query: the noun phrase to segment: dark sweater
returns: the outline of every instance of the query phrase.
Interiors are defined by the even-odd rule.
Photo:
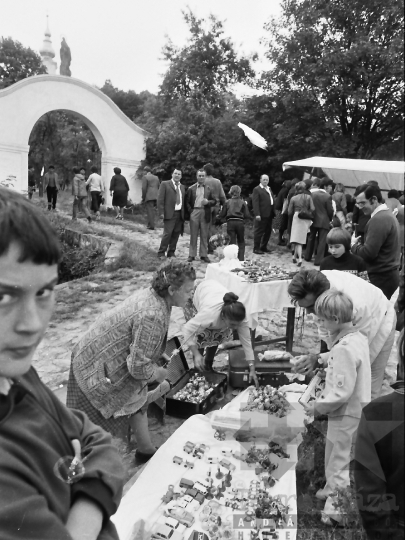
[[[348,272],[363,278],[368,279],[367,276],[366,265],[363,259],[360,257],[351,253],[350,251],[346,251],[340,258],[336,258],[331,255],[324,258],[321,262],[320,267],[320,271],[327,270],[336,270]]]
[[[244,221],[249,215],[248,209],[246,204],[244,200],[238,197],[227,200],[220,213],[219,218],[222,219],[226,218],[226,221],[237,219],[236,220]]]
[[[89,421],[84,413],[65,407],[58,399],[40,380],[32,367],[29,372],[13,385],[7,396],[0,395],[0,538],[10,540],[26,539],[35,540],[70,540],[71,536],[65,526],[71,507],[77,497],[83,495],[90,498],[99,505],[104,515],[104,526],[98,538],[105,540],[119,539],[116,530],[109,518],[117,510],[122,491],[123,471],[120,456],[112,444],[110,435]],[[63,457],[73,455],[72,439],[80,440],[85,471],[83,476],[70,485],[55,474],[54,468]]]
[[[354,474],[358,498],[357,500],[364,527],[369,539],[394,540],[403,539],[404,503],[404,390],[404,384],[401,380],[393,385],[394,392],[390,394],[374,400],[364,408],[358,430],[355,452]],[[398,526],[402,522],[402,533]]]
[[[399,226],[397,220],[389,210],[381,210],[370,219],[365,228],[364,245],[357,244],[352,247],[352,252],[361,257],[365,262],[369,274],[379,274],[396,269],[399,265]]]

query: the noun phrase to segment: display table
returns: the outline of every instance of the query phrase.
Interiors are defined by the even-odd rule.
[[[232,439],[224,441],[216,440],[210,417],[200,415],[196,415],[189,418],[158,450],[145,467],[135,483],[122,500],[117,512],[112,518],[117,528],[120,540],[149,540],[156,528],[165,525],[164,511],[176,502],[165,503],[161,500],[170,485],[174,486],[175,491],[180,491],[179,482],[183,477],[193,481],[203,480],[207,475],[207,471],[211,468],[213,480],[220,485],[221,481],[214,478],[218,465],[210,465],[208,457],[216,456],[222,460],[225,450],[246,452],[248,443],[244,444]],[[296,540],[297,527],[296,481],[295,468],[297,457],[297,445],[295,441],[286,446],[290,458],[281,460],[280,467],[281,474],[277,482],[271,489],[270,494],[274,496],[278,495],[289,508],[285,526],[277,529],[279,540]],[[237,467],[232,473],[232,486],[247,490],[251,481],[258,479],[254,466],[234,458],[226,457]],[[222,502],[220,512],[221,520],[235,532],[233,537],[237,540],[240,531],[245,534],[244,538],[248,539],[249,524],[241,525],[240,519],[245,513],[241,510],[232,510]],[[185,459],[189,456],[182,450],[187,441],[195,443],[203,443],[210,448],[201,460],[195,459],[193,470],[173,462],[174,455]],[[193,530],[207,532],[201,521],[202,512],[209,501],[205,500],[201,507],[197,503],[193,514],[195,521],[190,528],[184,529],[182,538],[188,540]],[[247,395],[247,389],[235,400],[222,410],[225,411],[237,411]],[[278,419],[272,416],[262,415],[269,426]],[[288,400],[292,403],[296,402],[297,395],[287,394]],[[300,422],[303,430],[303,418]],[[297,419],[293,420],[294,425]]]
[[[248,323],[253,332],[252,337],[254,341],[254,331],[258,324],[258,315],[271,309],[280,310],[287,306],[287,320],[286,333],[285,337],[268,340],[260,342],[260,345],[273,343],[282,341],[286,341],[286,351],[292,352],[295,318],[295,307],[292,306],[290,298],[288,294],[288,286],[291,280],[282,280],[254,283],[249,283],[235,273],[221,267],[219,263],[207,264],[205,278],[215,280],[219,282],[230,291],[238,295],[240,300],[244,305],[246,309]]]

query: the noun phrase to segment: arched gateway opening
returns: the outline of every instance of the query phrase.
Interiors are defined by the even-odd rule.
[[[135,203],[141,200],[141,185],[135,174],[145,154],[145,140],[148,133],[127,118],[111,99],[95,88],[82,81],[70,77],[41,75],[25,79],[0,91],[0,183],[6,181],[17,190],[26,190],[28,183],[28,169],[29,137],[36,123],[47,113],[58,110],[70,112],[81,119],[89,128],[96,139],[101,155],[101,173],[108,188],[110,179],[113,175],[113,167],[120,167],[130,186],[130,197]],[[107,204],[111,203],[108,189],[105,195]]]

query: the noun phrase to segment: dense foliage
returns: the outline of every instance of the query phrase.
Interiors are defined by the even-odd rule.
[[[24,47],[19,41],[14,41],[11,37],[6,38],[0,37],[0,89],[5,88],[25,78],[35,75],[46,74],[47,70],[42,64],[40,56],[30,48]]]

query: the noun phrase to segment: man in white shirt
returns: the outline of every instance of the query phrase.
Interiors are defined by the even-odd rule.
[[[167,250],[167,257],[171,257],[175,256],[175,252],[180,234],[183,234],[184,226],[184,214],[185,192],[184,186],[180,184],[182,173],[181,169],[174,169],[171,180],[162,182],[159,189],[157,201],[158,214],[160,218],[163,218],[164,229],[162,238],[158,253],[159,258],[165,257]]]
[[[274,214],[274,197],[269,186],[269,177],[266,175],[262,175],[260,179],[260,184],[252,191],[252,202],[255,219],[254,226],[254,248],[253,252],[260,255],[271,252],[267,247],[271,234],[272,226],[272,222]]]
[[[92,174],[88,178],[86,182],[86,187],[87,185],[91,196],[91,209],[95,212],[97,220],[100,220],[100,212],[99,210],[105,190],[105,185],[102,177],[98,174],[98,170],[96,166],[92,166],[91,169]]]

